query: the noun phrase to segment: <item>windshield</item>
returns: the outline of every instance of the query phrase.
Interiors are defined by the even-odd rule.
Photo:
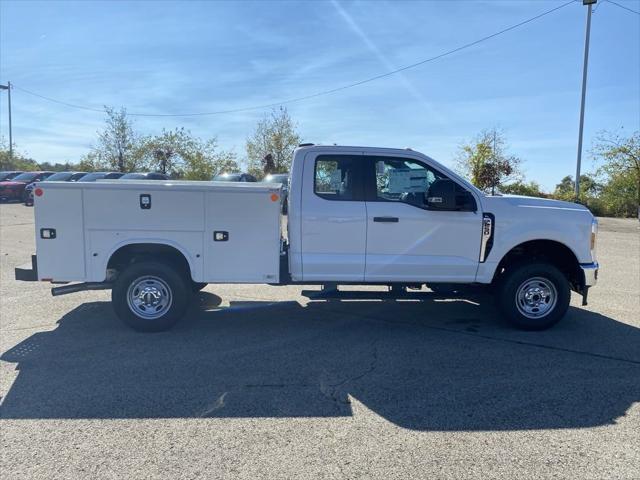
[[[124,174],[120,172],[109,172],[103,177],[106,179],[117,179],[121,178]]]
[[[0,181],[10,180],[22,172],[3,171],[1,172],[0,173]]]
[[[146,176],[146,174],[142,173],[128,173],[119,178],[124,179],[144,179]]]
[[[285,185],[285,187],[288,183],[288,175],[286,174],[278,174],[276,175],[268,175],[264,178],[263,182],[268,183],[281,183]]]
[[[238,174],[223,174],[221,175],[215,176],[212,181],[240,181],[242,175]]]
[[[73,176],[73,172],[58,172],[48,177],[45,181],[67,181]]]
[[[28,183],[31,182],[37,177],[39,173],[37,172],[25,172],[13,178],[13,181],[22,182]]]
[[[91,182],[104,178],[106,174],[103,172],[93,172],[95,173],[90,173],[85,175],[77,181],[82,182]]]

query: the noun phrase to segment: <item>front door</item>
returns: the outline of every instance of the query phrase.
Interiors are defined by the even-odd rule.
[[[334,154],[310,153],[311,158],[305,158],[302,193],[301,230],[302,273],[303,281],[364,281],[367,217],[363,193],[362,164],[363,154]]]
[[[448,178],[436,169],[419,160],[408,157],[369,156],[365,159],[367,183],[365,187],[367,198],[367,235],[365,280],[369,282],[386,281],[409,282],[474,282],[478,265],[481,240],[482,213],[477,209],[475,200],[453,211],[428,210],[425,204],[429,186],[434,180]],[[458,184],[457,188],[470,199],[468,191]]]

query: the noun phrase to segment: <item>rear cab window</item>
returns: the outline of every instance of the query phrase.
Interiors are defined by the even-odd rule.
[[[321,198],[329,200],[346,201],[363,201],[363,171],[362,167],[363,157],[358,155],[320,155],[315,159],[314,174],[314,193]]]

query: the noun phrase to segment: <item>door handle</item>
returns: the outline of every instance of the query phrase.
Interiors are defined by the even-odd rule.
[[[391,223],[397,223],[399,222],[399,218],[397,217],[374,217],[373,220],[374,222]]]

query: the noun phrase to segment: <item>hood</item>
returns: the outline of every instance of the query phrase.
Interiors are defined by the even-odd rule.
[[[544,198],[514,195],[504,195],[500,196],[491,196],[485,197],[491,202],[502,202],[507,203],[515,207],[524,207],[542,209],[569,210],[580,211],[589,211],[588,208],[583,205],[576,203],[565,201]]]

